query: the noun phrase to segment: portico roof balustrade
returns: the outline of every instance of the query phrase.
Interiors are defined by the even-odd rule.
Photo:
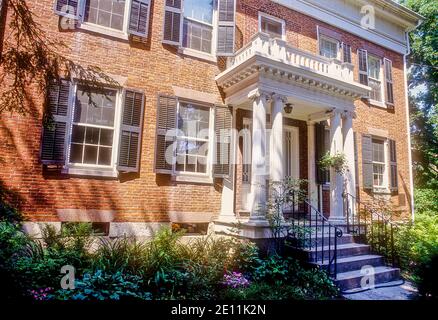
[[[302,98],[308,102],[314,102],[318,100],[327,106],[351,109],[353,101],[368,94],[370,88],[354,81],[353,71],[354,67],[351,63],[344,63],[335,59],[328,59],[291,46],[281,39],[272,38],[262,33],[257,33],[244,47],[237,51],[233,57],[229,58],[227,65],[227,69],[216,77],[217,84],[225,91],[227,103],[238,104],[243,103],[247,96],[247,92],[258,88],[291,97]]]

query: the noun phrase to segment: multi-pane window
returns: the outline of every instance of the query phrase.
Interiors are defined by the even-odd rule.
[[[126,4],[125,0],[86,0],[85,12],[84,21],[90,23],[109,28],[121,31],[124,29],[124,25],[125,9]]]
[[[186,0],[184,3],[184,15],[183,38],[183,47],[188,48],[207,53],[212,53],[213,18],[213,1],[209,0]]]
[[[178,120],[178,131],[176,152],[177,156],[176,171],[180,172],[199,173],[206,174],[208,161],[209,149],[210,107],[199,106],[188,103],[179,103]]]
[[[384,185],[385,167],[385,149],[384,142],[380,140],[373,139],[372,143],[373,145],[373,185],[376,187],[383,187]]]
[[[381,62],[380,58],[370,55],[368,55],[368,73],[369,81],[368,85],[372,88],[372,90],[370,94],[370,99],[377,101],[381,101],[382,99],[382,93],[381,70]]]
[[[338,43],[336,40],[328,38],[328,37],[321,36],[320,39],[320,55],[325,57],[327,58],[334,59],[338,57]]]
[[[260,31],[268,35],[273,38],[283,38],[283,25],[280,21],[276,21],[265,16],[261,16],[260,19]]]
[[[106,90],[103,92],[96,91],[88,95],[85,88],[79,84],[77,89],[72,127],[70,154],[70,163],[75,164],[95,165],[104,166],[111,166],[114,137],[114,126],[116,105],[117,91],[113,90]]]

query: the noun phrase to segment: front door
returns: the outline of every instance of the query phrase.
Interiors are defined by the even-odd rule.
[[[283,134],[283,151],[284,157],[283,155],[284,174],[286,179],[291,178],[289,179],[298,180],[299,178],[299,131],[297,127],[293,127],[285,126]],[[286,205],[283,211],[291,211],[292,209],[291,205]],[[297,206],[295,208],[297,211]]]

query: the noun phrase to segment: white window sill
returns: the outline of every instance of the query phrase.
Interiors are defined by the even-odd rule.
[[[204,184],[213,184],[213,178],[209,176],[186,175],[185,175],[176,175],[172,177],[173,180],[177,182],[187,183]]]
[[[79,28],[83,30],[85,30],[89,31],[106,35],[111,37],[120,39],[128,41],[129,39],[129,35],[121,31],[118,31],[113,29],[107,28],[92,24],[86,23],[82,23]]]
[[[369,103],[374,106],[381,108],[387,109],[387,107],[385,103],[381,101],[377,101],[375,100],[369,99]]]
[[[214,55],[199,51],[188,48],[179,47],[178,52],[183,54],[184,55],[194,57],[203,60],[205,60],[210,62],[217,63],[217,59],[215,55]]]
[[[102,177],[111,178],[117,178],[119,174],[112,169],[110,167],[109,169],[93,168],[77,168],[67,167],[62,170],[63,175],[64,174],[82,176]]]
[[[391,192],[388,188],[384,187],[373,187],[373,193],[376,194],[383,194],[381,195],[391,194]]]

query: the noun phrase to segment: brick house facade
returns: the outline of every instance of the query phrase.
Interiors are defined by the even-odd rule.
[[[204,106],[197,114],[206,117],[209,130],[214,130],[218,115],[214,106],[230,106],[233,128],[241,130],[245,119],[256,119],[249,104],[233,98],[246,85],[244,77],[234,83],[226,77],[239,68],[236,55],[254,40],[254,36],[262,31],[279,35],[283,48],[296,48],[298,53],[320,62],[320,54],[329,54],[333,48],[341,61],[332,64],[342,68],[335,76],[323,75],[341,87],[348,82],[349,89],[328,94],[322,85],[311,89],[327,96],[328,101],[351,101],[351,109],[355,136],[356,153],[349,147],[351,169],[356,170],[358,197],[365,201],[378,196],[390,200],[396,211],[407,217],[412,213],[412,181],[406,86],[405,55],[409,45],[402,36],[418,22],[419,17],[391,1],[364,1],[376,7],[378,31],[353,31],[339,23],[335,13],[331,12],[329,20],[326,10],[318,20],[310,9],[313,1],[302,1],[307,5],[294,7],[297,1],[237,0],[233,28],[234,49],[231,54],[218,53],[223,35],[217,30],[227,25],[220,9],[234,7],[234,1],[204,1],[203,15],[197,15],[196,1],[126,1],[124,10],[113,5],[111,9],[104,8],[105,1],[83,1],[84,11],[78,12],[80,22],[75,29],[62,30],[63,16],[55,13],[58,2],[70,5],[76,1],[28,1],[37,21],[45,28],[48,37],[62,41],[67,45],[62,54],[83,65],[96,65],[124,87],[144,94],[144,110],[141,128],[138,170],[118,171],[117,154],[120,119],[117,114],[126,107],[124,91],[115,91],[114,115],[109,128],[92,123],[88,128],[100,130],[98,146],[71,140],[65,144],[69,149],[80,146],[82,162],[95,159],[90,154],[98,152],[102,160],[105,148],[112,152],[110,167],[102,174],[100,168],[53,166],[42,161],[41,154],[43,131],[42,123],[44,98],[34,92],[30,92],[32,111],[31,115],[2,114],[0,120],[0,139],[1,151],[0,182],[24,214],[29,232],[37,232],[36,222],[50,222],[57,226],[62,222],[94,222],[109,223],[109,235],[116,236],[126,233],[148,234],[163,223],[208,223],[220,218],[253,213],[255,209],[242,204],[242,192],[255,203],[252,187],[245,191],[242,161],[226,169],[227,177],[216,176],[214,165],[198,166],[194,170],[205,171],[205,175],[175,174],[175,170],[157,170],[157,123],[162,111],[159,96],[177,97],[180,110],[190,110],[191,103]],[[282,120],[285,126],[298,129],[298,154],[291,157],[290,162],[298,162],[296,178],[313,180],[310,192],[317,207],[329,217],[334,181],[323,186],[315,180],[316,162],[314,158],[315,137],[307,137],[315,125],[325,124],[329,134],[332,114],[343,108],[343,104],[327,108],[323,102],[312,111],[304,102],[282,92],[282,102],[294,103],[294,111]],[[377,57],[381,63],[381,101],[377,103],[359,97],[368,94],[367,86],[360,83],[359,50],[366,50],[369,56]],[[364,186],[364,163],[362,145],[364,135],[378,151],[380,140],[383,149],[383,165],[373,161],[375,167],[383,166],[382,172],[371,172],[373,181],[383,186]],[[134,4],[145,5],[146,33],[135,34],[129,32],[127,12],[133,13]],[[170,13],[180,14],[182,40],[180,45],[172,43],[179,37],[166,32]],[[391,80],[394,100],[387,104],[387,79],[384,58],[392,62]],[[243,159],[243,147],[232,138],[235,154],[237,159]],[[113,135],[113,144],[107,147],[102,144],[103,131]],[[391,172],[393,163],[396,171],[395,187],[391,183]],[[348,70],[352,73],[352,81],[339,78]],[[344,57],[343,44],[348,45],[351,58]],[[274,121],[273,112],[269,109],[268,123]],[[80,84],[69,93],[77,94]],[[349,99],[339,98],[343,94],[350,94]],[[69,122],[74,128],[82,125]],[[180,5],[185,10],[173,10]],[[216,150],[210,140],[211,151]],[[372,66],[373,60],[366,60]]]

